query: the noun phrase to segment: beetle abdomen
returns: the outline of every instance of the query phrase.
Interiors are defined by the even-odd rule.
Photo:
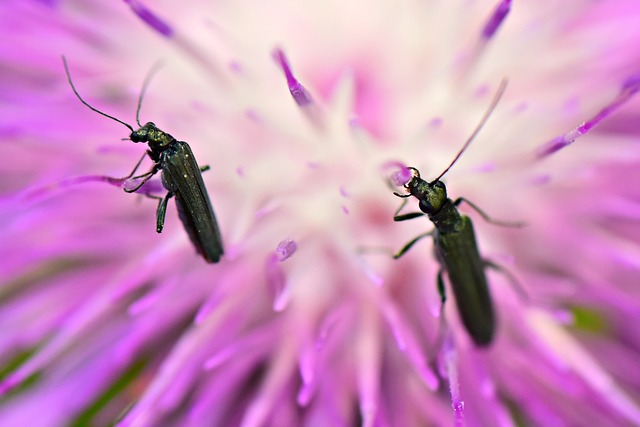
[[[495,330],[495,316],[484,269],[484,265],[479,253],[471,220],[467,216],[462,216],[462,227],[456,233],[438,233],[435,242],[439,257],[444,264],[455,297],[456,303],[462,322],[474,341],[479,346],[489,345],[492,340]]]

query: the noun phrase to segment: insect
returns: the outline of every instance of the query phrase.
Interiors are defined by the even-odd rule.
[[[144,94],[152,74],[148,75],[143,84],[137,106],[136,119],[139,129],[135,130],[131,125],[93,107],[82,98],[73,84],[65,57],[62,58],[67,78],[76,97],[91,110],[122,124],[131,131],[129,139],[135,143],[148,143],[148,148],[129,175],[123,179],[142,179],[134,188],[125,188],[125,192],[132,193],[138,190],[156,174],[162,170],[162,183],[167,192],[165,198],[144,194],[159,201],[156,216],[156,232],[161,233],[164,227],[167,205],[170,198],[175,197],[179,217],[198,253],[209,263],[215,263],[219,261],[224,252],[220,230],[207,192],[200,173],[209,170],[208,166],[199,167],[188,143],[176,140],[174,137],[158,128],[154,123],[148,122],[144,126],[140,124],[139,115]],[[148,172],[135,176],[134,175],[146,155],[153,161],[153,166]]]
[[[446,300],[443,273],[446,272],[454,294],[458,311],[464,326],[477,346],[488,346],[492,341],[496,327],[496,319],[485,273],[485,267],[500,269],[500,267],[480,257],[472,221],[466,216],[461,214],[457,208],[464,201],[480,214],[486,221],[499,225],[521,227],[523,223],[510,223],[493,220],[473,203],[461,197],[455,200],[448,199],[446,188],[441,179],[457,161],[482,128],[493,111],[504,92],[507,82],[503,80],[484,116],[451,163],[435,180],[428,182],[421,178],[418,169],[411,167],[407,168],[411,171],[411,178],[403,184],[407,194],[394,193],[397,197],[406,198],[413,196],[419,200],[418,206],[421,212],[416,212],[400,215],[400,212],[406,204],[406,200],[394,214],[394,221],[403,221],[427,215],[436,227],[431,231],[420,235],[405,245],[393,258],[399,258],[405,253],[419,240],[429,235],[433,237],[436,257],[441,266],[437,278],[437,284],[443,308]]]

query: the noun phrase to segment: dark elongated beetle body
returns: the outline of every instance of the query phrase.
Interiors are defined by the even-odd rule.
[[[63,57],[64,68],[73,91],[81,102],[92,110],[124,125],[131,131],[130,141],[147,143],[149,148],[126,179],[142,179],[135,187],[130,189],[125,188],[125,192],[132,193],[139,189],[156,174],[162,170],[162,184],[168,191],[164,198],[148,195],[146,196],[159,200],[156,216],[156,230],[159,234],[163,230],[168,200],[175,196],[179,216],[197,252],[209,263],[215,263],[219,261],[224,252],[220,230],[201,175],[209,166],[199,167],[188,143],[176,140],[173,136],[156,127],[155,123],[149,122],[142,126],[139,121],[139,115],[142,99],[151,74],[145,79],[138,103],[136,118],[139,129],[135,131],[132,126],[89,105],[78,93],[71,79],[65,57]],[[133,176],[146,154],[150,157],[154,164],[149,171],[141,175]]]
[[[494,264],[481,259],[478,249],[472,222],[469,218],[458,211],[457,207],[463,200],[482,215],[485,220],[500,225],[521,226],[521,223],[506,223],[492,220],[474,204],[463,198],[452,200],[448,198],[445,185],[440,179],[451,168],[478,133],[496,106],[506,87],[506,81],[503,81],[486,113],[472,134],[452,162],[435,180],[428,182],[422,179],[417,169],[409,167],[412,173],[411,177],[403,184],[408,194],[393,193],[398,197],[407,198],[412,196],[419,200],[418,206],[421,212],[417,212],[399,215],[406,202],[401,205],[394,217],[394,221],[403,221],[427,215],[436,228],[417,237],[404,246],[393,258],[399,258],[420,239],[429,235],[433,237],[436,256],[441,266],[438,276],[438,287],[443,307],[446,297],[442,272],[446,272],[454,294],[458,310],[463,324],[477,346],[486,346],[492,342],[496,327],[496,319],[485,273],[485,267],[499,268]]]
[[[476,344],[480,346],[489,344],[492,340],[495,328],[495,316],[484,270],[485,266],[478,251],[473,225],[470,219],[459,212],[457,206],[463,199],[453,201],[447,197],[446,188],[441,181],[428,182],[420,178],[419,172],[412,167],[413,175],[406,187],[411,196],[418,198],[420,210],[434,223],[435,229],[430,233],[434,239],[435,252],[441,267],[438,277],[438,286],[444,304],[445,298],[444,285],[442,277],[443,270],[446,271],[454,294],[459,314],[465,327]],[[395,216],[396,221],[404,220],[404,216]]]

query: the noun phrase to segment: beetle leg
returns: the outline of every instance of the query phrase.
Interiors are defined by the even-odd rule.
[[[397,259],[404,255],[413,245],[423,238],[428,236],[433,235],[433,234],[435,230],[431,230],[431,231],[421,234],[416,237],[410,241],[395,254],[393,256],[394,259]]]
[[[486,268],[490,268],[499,272],[503,274],[509,281],[511,285],[515,291],[524,302],[528,303],[530,302],[530,298],[528,294],[520,282],[513,273],[508,270],[502,266],[491,261],[486,259],[482,261],[485,267]]]
[[[132,177],[129,179],[136,179],[145,178],[145,183],[149,178],[150,180],[150,176],[154,175],[158,170],[154,164],[154,167],[149,171],[143,174]]]
[[[394,216],[394,217],[398,216],[399,213],[404,207],[408,202],[408,200],[404,199],[401,204],[397,210],[395,211]]]
[[[141,182],[137,185],[134,188],[130,189],[125,188],[124,191],[128,193],[132,193],[137,191],[139,189],[155,175],[159,170],[157,166],[158,165],[154,165],[152,169],[149,171],[141,175],[130,178],[132,179],[136,179],[143,178]]]
[[[393,217],[394,221],[398,222],[412,219],[425,215],[424,213],[420,212],[414,212],[412,213],[405,214],[401,215],[397,215]]]
[[[407,204],[408,200],[404,200],[400,206],[396,211],[394,214],[394,218],[393,218],[396,222],[408,220],[421,216],[425,215],[424,213],[420,212],[416,212],[400,215],[399,214],[399,213],[404,207]]]
[[[391,255],[392,259],[397,259],[401,257],[416,243],[423,238],[434,234],[436,229],[420,234],[410,241],[404,246],[396,253],[391,252],[391,249],[387,247],[358,247],[357,250],[358,253],[376,252],[382,252]]]
[[[444,342],[445,335],[447,331],[447,325],[446,320],[444,315],[444,311],[446,299],[446,291],[443,277],[444,269],[441,268],[438,272],[437,277],[437,287],[441,302],[440,311],[439,323],[439,327],[438,334],[436,340],[431,348],[433,349],[432,359],[436,359],[437,355],[441,349]]]
[[[171,192],[168,192],[166,196],[163,198],[153,196],[149,196],[149,197],[158,199],[159,201],[157,209],[156,220],[157,225],[156,229],[157,233],[161,233],[163,229],[168,201],[172,197],[175,195]]]
[[[131,179],[141,164],[147,154],[146,152],[145,152],[136,164],[130,174],[124,177],[119,178],[104,176],[103,179],[105,179],[109,182],[116,184],[118,184],[130,179]]]
[[[209,170],[210,168],[210,166],[208,165],[202,165],[204,166],[200,166],[200,169],[199,167],[201,173],[202,173]]]
[[[464,201],[480,215],[486,221],[492,224],[500,226],[509,227],[520,228],[526,226],[526,223],[521,221],[515,221],[515,222],[495,220],[493,219],[476,205],[467,199],[462,197],[460,197],[454,201],[454,205],[458,206]]]
[[[444,285],[443,274],[443,269],[438,270],[437,281],[437,286],[438,292],[440,296],[441,302],[441,317],[443,317],[444,306],[446,301],[446,290]]]
[[[147,152],[144,152],[142,156],[137,163],[134,168],[128,176],[122,178],[122,180],[130,179],[135,173],[141,164],[144,159],[147,155]]]

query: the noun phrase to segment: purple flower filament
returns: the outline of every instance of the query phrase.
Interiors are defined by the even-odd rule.
[[[273,53],[274,58],[284,72],[287,82],[289,90],[296,103],[302,107],[313,103],[313,100],[307,91],[294,76],[285,54],[281,49],[277,48]]]
[[[609,116],[632,98],[640,89],[640,75],[633,75],[625,81],[620,92],[616,98],[602,109],[594,116],[591,119],[584,122],[576,128],[562,135],[556,137],[540,148],[537,153],[537,158],[544,158],[575,142],[579,137],[587,133],[597,126],[600,122]]]

